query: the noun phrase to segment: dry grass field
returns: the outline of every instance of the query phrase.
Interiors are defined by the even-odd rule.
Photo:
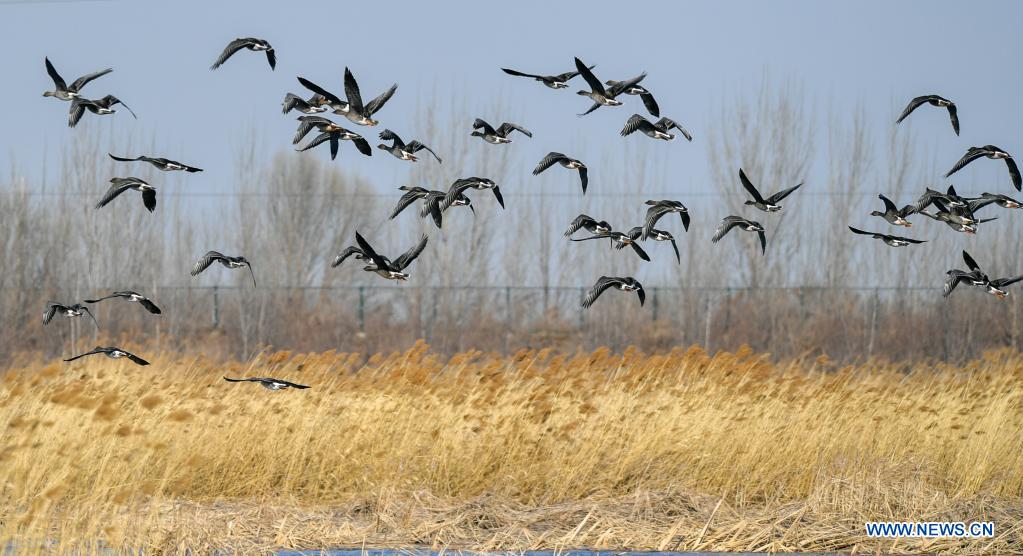
[[[282,547],[411,546],[512,550],[579,547],[679,550],[802,550],[1019,552],[1023,544],[1023,353],[994,351],[964,366],[896,365],[878,361],[847,367],[811,357],[778,363],[748,350],[710,355],[695,347],[660,355],[602,350],[571,355],[526,350],[510,357],[471,352],[441,360],[422,343],[407,352],[377,355],[268,353],[248,362],[219,362],[182,354],[147,354],[157,363],[146,368],[98,357],[68,365],[22,359],[0,378],[0,546],[13,542],[26,553],[137,549],[156,554],[225,549],[254,554]],[[872,540],[863,533],[866,520],[995,521],[996,538],[982,540]],[[273,376],[311,385],[311,390],[272,392],[250,383],[226,384],[221,376]]]

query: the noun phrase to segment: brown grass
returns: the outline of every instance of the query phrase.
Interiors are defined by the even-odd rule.
[[[822,358],[774,363],[747,350],[710,356],[698,348],[648,356],[635,350],[558,355],[548,350],[520,352],[509,358],[468,351],[443,361],[421,344],[406,352],[376,355],[267,353],[250,362],[214,363],[186,355],[162,354],[150,368],[95,357],[54,374],[47,364],[31,364],[0,377],[0,546],[12,541],[25,550],[86,552],[104,546],[170,553],[227,549],[249,554],[278,547],[411,546],[514,550],[579,547],[679,550],[810,550],[1007,552],[1023,550],[1023,353],[993,352],[960,368],[933,364],[908,367],[876,361],[840,368]],[[996,521],[996,539],[872,541],[863,534],[864,520]],[[271,392],[254,385],[223,383],[224,368],[233,374],[274,376],[312,385],[310,390]]]

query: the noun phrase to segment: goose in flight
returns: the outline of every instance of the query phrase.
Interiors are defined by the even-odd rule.
[[[47,71],[54,83],[54,91],[45,91],[41,96],[48,97],[53,97],[60,100],[69,101],[79,97],[81,89],[92,80],[107,74],[114,70],[109,68],[82,76],[77,79],[69,86],[68,86],[48,58],[44,58]]]
[[[653,229],[645,230],[645,228],[639,227],[635,227],[626,234],[633,238],[640,237],[645,240],[647,239],[657,241],[670,241],[677,258],[678,264],[681,264],[680,253],[673,235],[668,232],[663,230]]]
[[[224,49],[216,61],[210,66],[210,70],[216,70],[232,56],[243,48],[256,52],[265,52],[271,70],[274,70],[276,65],[276,58],[274,49],[267,40],[249,37],[247,38],[238,38],[230,42]]]
[[[740,167],[739,174],[740,180],[743,186],[754,199],[745,201],[745,205],[751,205],[760,210],[767,212],[774,212],[779,211],[783,208],[778,203],[803,185],[801,183],[797,185],[780,191],[766,198],[762,197],[757,189],[748,178]]]
[[[588,171],[586,165],[580,161],[569,157],[559,152],[552,151],[545,156],[538,164],[532,172],[534,176],[540,174],[553,165],[557,163],[566,168],[571,169],[578,170],[581,182],[582,192],[586,193],[588,182]]]
[[[162,171],[184,171],[189,173],[202,172],[202,169],[165,158],[142,156],[134,157],[136,158],[118,157],[108,152],[110,158],[117,161],[127,162],[140,161],[150,163],[158,169]]]
[[[397,205],[388,218],[393,219],[416,200],[423,199],[423,206],[420,211],[420,218],[431,216],[437,228],[442,228],[442,212],[446,209],[442,206],[447,193],[443,191],[430,190],[417,186],[401,186],[399,190],[406,191],[399,200]],[[475,210],[467,196],[461,193],[453,201],[450,206],[468,206],[475,215]]]
[[[504,122],[496,129],[487,122],[480,118],[476,118],[472,126],[474,130],[470,135],[474,137],[480,137],[485,141],[492,144],[501,144],[510,143],[513,141],[507,137],[513,131],[518,131],[528,137],[532,138],[532,133],[528,130],[514,123]]]
[[[403,271],[423,252],[429,238],[423,234],[419,243],[392,261],[378,254],[358,232],[356,232],[356,241],[365,259],[369,259],[371,263],[362,270],[373,272],[386,279],[404,281],[409,278],[409,274]]]
[[[350,121],[359,125],[374,126],[378,124],[377,120],[372,119],[373,115],[382,108],[385,103],[396,93],[397,84],[392,85],[388,90],[364,105],[361,96],[359,85],[350,71],[346,66],[344,80],[344,87],[347,99],[348,109],[344,114]]]
[[[970,163],[980,158],[985,157],[992,159],[1004,159],[1013,185],[1019,192],[1023,186],[1023,178],[1012,156],[1007,152],[993,145],[987,145],[983,147],[970,147],[967,152],[945,175],[946,178],[958,171]]]
[[[926,188],[925,193],[921,195],[917,202],[913,208],[914,212],[921,212],[926,208],[934,203],[935,200],[941,201],[944,205],[950,208],[959,209],[967,208],[968,204],[966,200],[959,196],[956,192],[953,185],[950,185],[946,193],[939,192],[930,188]]]
[[[674,139],[675,135],[668,132],[673,128],[678,130],[687,140],[691,142],[693,138],[690,132],[671,119],[666,117],[661,117],[657,122],[652,123],[640,114],[635,114],[628,119],[620,134],[622,137],[627,136],[638,130],[651,138],[669,141]]]
[[[471,188],[478,190],[490,189],[503,210],[505,206],[502,194],[499,187],[492,179],[478,177],[474,177],[457,179],[449,188],[446,194],[441,208],[444,209],[454,205],[460,197],[465,197],[464,192]]]
[[[542,83],[546,86],[553,89],[560,89],[568,87],[568,81],[580,74],[577,70],[554,75],[539,75],[524,73],[516,70],[505,68],[501,68],[504,73],[514,76],[531,78]],[[589,66],[589,70],[596,66]]]
[[[636,291],[642,307],[645,302],[645,292],[640,282],[632,277],[615,277],[601,276],[585,296],[581,304],[583,308],[589,308],[604,291],[612,287],[621,291],[628,292]]]
[[[97,303],[109,299],[117,298],[124,299],[131,302],[137,302],[146,310],[152,314],[161,314],[159,307],[151,300],[143,295],[133,291],[116,291],[109,295],[95,299],[85,299],[84,302],[92,304]]]
[[[988,222],[999,219],[997,217],[982,219],[976,219],[973,223],[967,224],[953,220],[948,212],[940,212],[935,215],[925,210],[919,212],[939,222],[943,222],[957,232],[972,234],[976,234],[979,225]]]
[[[136,120],[138,118],[129,107],[116,97],[112,95],[106,95],[100,99],[92,100],[79,96],[74,97],[71,102],[69,113],[68,126],[73,128],[78,124],[84,114],[85,109],[97,115],[107,115],[116,113],[112,106],[119,104],[129,111]]]
[[[973,215],[968,206],[964,207],[956,207],[948,206],[941,200],[936,198],[932,200],[932,204],[937,210],[936,214],[923,213],[937,220],[964,225],[973,225],[978,223],[978,219]]]
[[[55,315],[59,314],[68,318],[74,318],[82,316],[83,314],[88,315],[98,329],[98,323],[88,307],[79,303],[71,305],[67,305],[57,302],[49,301],[46,306],[43,316],[43,324],[46,325],[52,320]]]
[[[734,215],[730,215],[723,219],[722,223],[718,228],[712,238],[712,242],[716,243],[730,231],[737,227],[745,231],[757,233],[762,247],[762,253],[766,255],[766,240],[765,229],[760,223],[746,219],[742,217]]]
[[[233,269],[244,267],[248,268],[255,288],[256,280],[250,263],[244,256],[227,256],[219,252],[211,250],[198,260],[191,270],[190,275],[195,276],[204,271],[214,262],[218,262],[226,268]]]
[[[881,212],[876,210],[871,212],[871,216],[876,216],[884,218],[888,222],[893,225],[907,227],[912,227],[912,224],[905,218],[918,211],[913,205],[906,205],[900,209],[887,197],[879,193],[878,198],[884,203],[885,211]]]
[[[638,95],[649,113],[654,117],[660,117],[659,106],[651,93],[645,88],[639,85],[634,85],[621,91],[622,94],[634,95]],[[621,87],[623,82],[612,80],[606,80],[605,85],[613,89]]]
[[[143,203],[146,209],[151,213],[155,211],[156,205],[156,188],[143,180],[135,177],[130,177],[122,178],[116,177],[109,180],[111,184],[101,200],[97,203],[95,208],[99,209],[105,206],[115,198],[128,190],[135,190],[141,193]]]
[[[569,237],[580,229],[584,229],[593,234],[599,234],[611,232],[612,228],[608,222],[604,221],[598,221],[591,217],[585,214],[580,214],[572,221],[569,227],[564,234],[565,237]]]
[[[647,239],[656,223],[662,216],[673,213],[679,213],[685,231],[688,231],[690,223],[690,216],[687,208],[681,202],[672,200],[647,200],[645,204],[651,206],[647,210],[646,216],[642,230],[642,238]]]
[[[624,249],[626,246],[630,246],[641,259],[648,262],[651,260],[648,254],[637,244],[641,234],[641,229],[637,227],[631,230],[627,233],[616,231],[601,232],[585,238],[569,238],[573,241],[586,241],[588,240],[610,238],[612,247],[618,250]]]
[[[229,378],[224,375],[223,379],[228,382],[254,382],[269,390],[276,391],[290,388],[299,389],[308,389],[309,386],[299,384],[283,380],[265,377],[237,378]]]
[[[936,95],[927,95],[913,98],[897,120],[896,124],[900,123],[914,111],[924,104],[929,104],[936,107],[943,107],[947,109],[954,132],[958,136],[960,132],[960,128],[956,105],[951,101],[940,96]]]
[[[330,144],[331,159],[334,160],[338,154],[340,142],[350,140],[363,155],[372,157],[372,149],[367,141],[359,134],[338,126],[329,120],[318,116],[303,116],[304,120],[294,138],[299,141],[311,129],[315,127],[323,131],[306,145],[297,149],[298,152],[306,151],[326,142]]]
[[[88,352],[84,353],[62,360],[65,362],[70,362],[88,356],[98,354],[102,354],[112,359],[127,358],[137,365],[142,366],[146,366],[151,363],[131,353],[116,347],[106,347],[98,346]]]
[[[584,116],[603,106],[619,106],[623,103],[615,98],[626,90],[633,88],[646,77],[645,73],[626,81],[616,82],[616,85],[606,88],[595,76],[588,67],[583,64],[579,58],[575,58],[576,68],[590,87],[590,91],[578,91],[577,94],[591,99],[595,102],[587,111],[579,115]]]
[[[398,159],[414,162],[419,161],[415,154],[423,149],[430,153],[440,164],[443,161],[438,157],[434,151],[424,144],[417,140],[413,140],[406,144],[397,134],[388,129],[384,129],[379,135],[380,139],[384,141],[392,141],[392,145],[379,144],[377,148],[387,151]]]
[[[917,244],[926,242],[926,240],[919,240],[898,236],[891,235],[875,232],[864,231],[851,226],[848,226],[851,231],[856,234],[872,236],[875,239],[879,239],[889,246],[898,247],[906,246],[912,244]]]
[[[992,280],[981,269],[972,257],[964,249],[963,258],[970,271],[965,271],[957,269],[953,269],[946,272],[947,277],[944,287],[943,296],[947,297],[961,281],[969,285],[984,287],[986,292],[1004,300],[1008,295],[1006,287],[1022,280],[1023,275]]]
[[[1003,208],[1012,209],[1018,209],[1023,208],[1023,203],[1005,195],[999,194],[992,194],[984,191],[980,197],[969,199],[968,204],[969,210],[973,212],[983,207],[994,204]]]
[[[327,111],[326,100],[322,95],[315,93],[307,100],[295,94],[288,92],[282,103],[282,113],[286,114],[292,110],[297,110],[305,114],[312,114],[321,113]]]

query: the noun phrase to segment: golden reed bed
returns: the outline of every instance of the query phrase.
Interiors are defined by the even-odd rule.
[[[528,350],[509,357],[467,352],[444,362],[421,344],[407,352],[385,355],[271,353],[245,363],[219,363],[181,354],[148,354],[158,363],[146,368],[99,357],[73,365],[19,361],[0,381],[0,547],[11,541],[26,553],[139,547],[152,554],[226,549],[253,554],[277,547],[410,546],[513,550],[580,547],[673,550],[807,550],[1008,552],[1023,550],[1023,353],[997,351],[965,366],[868,364],[840,368],[818,358],[776,363],[748,351],[710,356],[697,347],[661,355],[599,351],[566,356]],[[874,540],[863,533],[866,520],[995,521],[994,540]],[[223,375],[270,375],[312,385],[310,390],[271,392],[254,385],[222,382]]]

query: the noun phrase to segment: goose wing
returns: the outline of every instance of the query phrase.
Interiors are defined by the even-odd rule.
[[[1005,161],[1014,187],[1019,191],[1023,188],[1023,180],[1021,177],[1020,171],[1013,158],[1006,158]]]
[[[338,97],[325,89],[305,78],[299,76],[297,78],[301,85],[305,87],[316,94],[318,94],[325,98],[330,104],[337,105],[344,105],[349,104]]]
[[[968,273],[958,270],[951,270],[946,273],[947,277],[943,287],[943,297],[948,297],[960,282]]]
[[[391,141],[393,142],[392,146],[400,149],[404,149],[406,145],[402,139],[398,135],[389,129],[385,129],[379,134],[379,138],[384,141]]]
[[[73,82],[69,89],[70,91],[77,92],[87,84],[93,80],[114,71],[111,67],[106,69],[91,73],[80,77]]]
[[[603,85],[580,59],[576,57],[574,61],[578,72],[584,79],[590,87],[592,92],[599,93],[606,96],[606,92]]]
[[[581,182],[581,186],[583,194],[585,194],[587,190],[588,182],[588,168],[584,166],[578,169],[579,174]]]
[[[514,123],[504,122],[499,127],[496,132],[499,136],[505,137],[512,131],[518,131],[528,137],[532,138],[532,132]]]
[[[656,117],[660,116],[659,106],[651,93],[649,91],[640,93],[640,97],[643,103],[647,110],[652,116]]]
[[[334,268],[338,266],[343,263],[346,259],[353,255],[362,255],[363,251],[359,247],[353,246],[347,247],[337,255],[334,258],[331,263],[331,267]]]
[[[782,190],[770,196],[767,200],[770,203],[775,204],[779,202],[801,187],[804,184],[800,183],[795,186]]]
[[[651,260],[648,254],[642,248],[637,242],[634,241],[629,244],[638,256],[643,260],[648,262]]]
[[[898,213],[900,212],[895,205],[889,198],[882,194],[879,194],[878,197],[884,204],[886,212],[894,213]]]
[[[388,219],[393,219],[412,203],[426,195],[425,191],[420,188],[416,188],[410,190],[403,194]]]
[[[897,120],[896,124],[900,123],[920,106],[932,99],[934,95],[926,95],[924,96],[917,97],[911,100]]]
[[[499,186],[496,185],[490,188],[497,201],[503,210],[505,207],[505,202],[502,194],[500,190]]]
[[[1002,288],[1023,280],[1023,274],[1018,276],[997,279],[989,282],[991,285],[997,288]]]
[[[361,249],[364,256],[370,258],[377,267],[381,269],[389,268],[390,266],[385,258],[379,255],[363,237],[360,233],[356,231],[356,242]]]
[[[766,245],[767,241],[765,231],[760,229],[757,233],[762,247],[762,254],[766,255]]]
[[[873,232],[869,232],[861,230],[852,226],[848,226],[848,227],[853,233],[863,235],[868,235],[874,237],[876,237],[880,235]]]
[[[694,139],[691,133],[672,119],[666,117],[662,117],[655,126],[667,131],[673,128],[677,130],[690,142]]]
[[[951,123],[954,131],[958,137],[960,133],[960,125],[957,113],[957,108],[955,104],[951,103],[946,107],[948,111]]]
[[[966,153],[945,175],[946,178],[958,171],[973,161],[983,156],[987,155],[989,151],[983,148],[974,147],[970,147]]]
[[[963,253],[962,253],[964,261],[967,265],[972,271],[981,272],[981,270],[979,266],[972,257],[967,251],[963,250]]]
[[[716,243],[732,229],[736,226],[744,223],[746,219],[736,216],[729,216],[724,218],[721,225],[717,229],[711,241]]]
[[[269,66],[271,67],[271,70],[275,70],[276,63],[276,59],[275,50],[271,48],[265,51],[265,52]]]
[[[565,237],[569,237],[584,226],[597,223],[593,218],[585,214],[579,214],[570,224],[570,225],[564,234]]]
[[[680,253],[676,241],[673,237],[669,240],[672,246],[678,262],[678,264],[681,264]]]
[[[407,144],[407,151],[414,153],[424,150],[430,153],[439,162],[437,163],[442,163],[441,157],[437,156],[435,152],[427,146],[417,140],[414,140]]]
[[[276,382],[290,388],[301,389],[307,389],[311,387],[279,379],[274,379],[274,382]]]
[[[751,182],[746,175],[740,167],[739,172],[740,180],[743,186],[756,202],[760,203],[764,203],[764,199],[756,188]]]
[[[136,355],[131,353],[124,350],[118,350],[123,352],[127,358],[137,365],[142,366],[147,366],[151,364],[149,362]]]
[[[473,123],[472,127],[474,130],[483,129],[483,133],[487,135],[492,135],[497,134],[495,130],[489,123],[484,120],[480,118],[476,118]]]
[[[157,204],[156,191],[155,189],[146,189],[142,191],[142,195],[143,203],[146,209],[150,212],[154,212]]]
[[[68,90],[68,89],[64,80],[60,75],[52,64],[48,59],[48,57],[44,58],[47,71],[54,83],[56,90],[60,91],[63,90]]]
[[[393,266],[398,270],[403,270],[407,267],[420,255],[427,245],[428,239],[427,235],[423,235],[419,243],[395,259]]]
[[[105,206],[115,198],[130,188],[130,184],[123,182],[114,182],[108,189],[95,208],[98,209]]]
[[[393,84],[391,87],[369,102],[365,108],[367,116],[371,116],[381,109],[386,102],[395,94],[397,88],[397,84]]]
[[[59,303],[54,302],[50,301],[52,302],[48,302],[43,316],[43,324],[45,325],[49,323],[55,315],[58,310],[62,310],[66,307]]]
[[[355,145],[359,152],[366,156],[372,156],[372,149],[368,142],[364,138],[360,137],[352,138],[352,141]]]
[[[92,101],[86,100],[77,97],[72,100],[69,110],[68,126],[73,128],[78,124],[83,115],[87,105],[92,104]]]
[[[213,262],[218,261],[222,262],[226,261],[226,257],[221,253],[213,250],[209,251],[197,261],[190,272],[190,275],[195,276],[207,269]]]
[[[540,75],[530,74],[511,69],[505,68],[500,68],[503,72],[509,75],[522,77],[526,77],[536,79],[542,79],[545,77]]]
[[[217,70],[223,63],[237,52],[251,43],[251,39],[241,38],[230,41],[215,62],[210,66],[210,70]]]
[[[531,173],[534,175],[538,175],[553,165],[564,160],[568,160],[567,156],[559,152],[554,152],[552,151],[541,160]]]
[[[446,195],[438,191],[438,194],[427,197],[423,206],[420,212],[421,217],[431,216],[435,224],[439,228],[441,228],[443,219],[442,214],[443,210],[441,206]],[[471,209],[473,206],[469,205]]]
[[[162,312],[156,304],[146,297],[142,297],[139,301],[140,305],[151,314],[161,314]]]
[[[88,356],[96,354],[107,353],[112,350],[108,348],[98,346],[89,351],[63,360],[65,362],[69,362]]]
[[[637,76],[627,80],[617,82],[607,91],[607,95],[613,98],[619,96],[620,94],[636,85],[644,79],[647,75],[645,72]]]
[[[629,135],[638,130],[647,131],[655,127],[648,120],[639,114],[633,114],[627,121],[620,133],[622,137]]]
[[[585,296],[582,302],[582,308],[589,308],[605,290],[611,287],[624,283],[623,279],[615,277],[601,276]]]
[[[642,229],[642,236],[645,240],[649,235],[653,227],[660,218],[669,211],[669,207],[659,204],[655,204],[647,210],[643,228]]]

